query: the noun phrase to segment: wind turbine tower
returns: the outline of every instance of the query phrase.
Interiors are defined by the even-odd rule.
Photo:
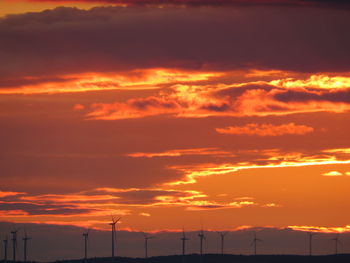
[[[31,238],[27,236],[27,234],[25,230],[25,234],[23,238],[24,244],[24,262],[27,262],[27,244],[28,240],[31,240]]]
[[[221,241],[221,254],[224,255],[224,240],[225,236],[229,233],[226,231],[224,232],[216,232],[220,235]]]
[[[150,236],[145,233],[142,233],[144,237],[145,243],[144,242],[145,250],[145,258],[148,258],[148,240],[151,239],[155,238],[155,236]]]
[[[205,231],[201,230],[198,235],[198,236],[200,240],[200,254],[202,257],[203,253],[203,242],[206,238],[204,234],[204,232]]]
[[[83,233],[84,241],[84,261],[88,260],[87,259],[87,251],[88,247],[89,233],[89,228],[87,231]]]
[[[112,222],[108,224],[111,225],[112,229],[112,257],[113,259],[115,256],[116,236],[116,225],[121,218],[115,219],[114,215],[113,217],[112,215]]]
[[[262,240],[257,238],[256,235],[255,231],[254,234],[254,238],[251,245],[254,245],[254,254],[256,257],[257,253],[257,242],[262,242]]]
[[[331,239],[335,242],[335,255],[339,254],[338,253],[338,244],[341,244],[341,241],[339,239],[339,235],[337,235],[336,238]]]
[[[7,234],[4,240],[3,239],[4,251],[4,260],[6,263],[7,259],[7,254],[8,242],[8,238]]]
[[[16,259],[16,255],[17,241],[17,235],[18,229],[15,229],[11,231],[12,238],[13,250],[13,260],[15,263]]]
[[[310,232],[308,233],[309,237],[309,256],[312,256],[312,244],[313,236],[317,234]]]
[[[188,240],[190,239],[186,237],[185,232],[183,229],[182,237],[180,238],[182,241],[182,261],[185,262],[185,255],[186,253],[185,248],[185,244],[187,240]]]

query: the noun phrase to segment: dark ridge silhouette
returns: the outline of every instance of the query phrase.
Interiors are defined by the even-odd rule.
[[[350,254],[343,254],[320,256],[315,256],[285,255],[256,255],[258,256],[237,255],[223,254],[225,255],[213,254],[203,254],[202,256],[199,254],[191,254],[186,256],[185,254],[186,262],[191,263],[198,263],[202,262],[209,263],[297,263],[332,263],[334,262],[339,263],[346,262],[346,263],[350,262]],[[179,263],[183,260],[183,255],[174,255],[172,256],[164,256],[144,258],[115,257],[101,258],[91,258],[87,259],[87,263]],[[79,260],[60,260],[50,263],[85,263],[84,258]],[[34,261],[29,261],[26,263],[38,263]],[[1,260],[0,263],[4,263],[7,261]],[[17,261],[17,263],[25,263],[22,261]]]

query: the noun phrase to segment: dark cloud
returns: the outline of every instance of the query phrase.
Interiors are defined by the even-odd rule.
[[[275,86],[265,84],[257,85],[259,84],[251,85],[253,84],[248,84],[238,87],[229,87],[218,91],[212,94],[215,96],[220,97],[226,97],[231,99],[235,99],[240,96],[244,94],[246,92],[250,90],[263,90],[268,92],[274,89],[279,89]]]
[[[179,107],[179,106],[176,102],[163,100],[159,98],[155,97],[150,97],[146,98],[142,98],[133,100],[130,102],[131,106],[139,110],[145,110],[150,107],[170,109],[175,109]]]
[[[92,209],[87,209],[77,208],[71,205],[50,205],[40,204],[28,203],[22,202],[24,203],[16,202],[13,202],[9,203],[0,203],[0,210],[5,211],[9,211],[7,212],[11,213],[11,211],[23,211],[23,212],[28,214],[29,215],[74,215],[86,213],[91,212],[94,210]]]
[[[277,100],[285,102],[296,102],[317,101],[324,101],[340,103],[350,103],[350,89],[346,89],[348,90],[344,90],[322,93],[316,93],[304,91],[289,90],[285,92],[281,93],[278,93],[275,97]]]
[[[230,70],[240,68],[282,69],[297,71],[350,71],[348,46],[350,46],[350,35],[346,34],[350,21],[347,11],[315,8],[301,9],[271,7],[241,8],[168,8],[164,9],[141,7],[120,8],[116,7],[104,7],[85,11],[74,8],[59,8],[42,12],[8,16],[0,20],[0,58],[2,62],[0,69],[0,76],[53,75],[97,71],[113,71],[156,67],[219,70]]]
[[[45,83],[54,82],[58,84],[58,85],[63,82],[75,80],[74,78],[69,78],[53,77],[49,77],[29,78],[7,78],[5,77],[1,79],[0,84],[0,88],[17,88],[21,86],[34,85]]]

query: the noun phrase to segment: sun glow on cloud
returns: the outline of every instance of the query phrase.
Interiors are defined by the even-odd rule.
[[[234,82],[229,84],[225,83],[232,72],[224,74],[210,75],[215,78],[215,84],[210,83],[210,78],[206,75],[206,81],[195,82],[185,84],[177,82],[169,83],[166,90],[148,97],[134,98],[124,102],[108,103],[93,103],[87,115],[88,119],[107,120],[113,120],[133,118],[141,118],[149,116],[165,115],[183,118],[200,118],[212,116],[232,116],[236,117],[251,116],[280,116],[297,113],[318,112],[330,112],[341,113],[350,110],[350,103],[348,97],[350,78],[346,76],[342,77],[330,77],[323,75],[311,75],[308,80],[287,78],[268,81],[264,80],[245,82]],[[276,76],[267,74],[271,78]]]
[[[144,209],[163,209],[178,208],[187,211],[205,211],[246,208],[253,209],[277,209],[285,206],[276,202],[262,202],[252,197],[232,197],[224,195],[213,198],[204,191],[192,190],[180,190],[175,188],[181,185],[194,184],[203,177],[223,175],[241,170],[250,169],[282,168],[287,167],[318,166],[324,166],[336,164],[350,164],[350,159],[336,154],[343,149],[333,149],[323,150],[329,154],[321,156],[304,154],[295,152],[284,153],[276,149],[260,151],[260,155],[255,157],[259,162],[255,162],[217,163],[204,163],[195,165],[171,166],[167,168],[179,171],[184,175],[182,179],[163,184],[156,188],[123,188],[103,187],[71,194],[53,194],[37,195],[13,192],[2,192],[0,204],[22,205],[23,209],[15,208],[2,213],[2,217],[18,222],[22,221],[72,225],[89,227],[97,229],[106,229],[106,216],[113,214],[128,216],[134,214],[138,216],[149,217],[155,210],[151,213]],[[219,148],[200,148],[194,149],[167,151],[163,153],[146,154],[138,153],[134,156],[130,154],[132,158],[138,157],[159,158],[166,156],[172,158],[195,154],[202,149],[205,154],[215,156],[223,153]],[[246,155],[247,160],[251,159],[249,155],[258,153],[252,151],[229,152],[232,157]],[[315,231],[323,232],[346,231],[341,228],[324,228],[316,229]],[[291,228],[302,231],[309,231],[312,227],[292,226]],[[171,152],[181,154],[167,154]]]
[[[331,171],[329,172],[324,173],[321,175],[328,177],[333,177],[346,176],[350,176],[350,172],[346,172],[344,173],[336,171]]]
[[[286,79],[272,80],[269,84],[280,87],[287,88],[304,88],[327,89],[346,89],[350,87],[350,79],[349,77],[337,76],[330,76],[324,75],[320,74],[322,75],[311,75],[308,79],[302,80],[295,79],[289,78]]]
[[[24,77],[18,81],[14,80],[8,80],[10,88],[6,86],[6,79],[4,80],[5,84],[0,89],[0,94],[32,94],[51,93],[49,94],[61,93],[99,91],[108,90],[134,90],[157,89],[161,88],[165,84],[169,85],[172,83],[186,83],[203,81],[222,75],[221,73],[211,72],[200,72],[179,70],[157,69],[146,69],[142,70],[133,70],[128,72],[112,73],[87,73],[47,77]]]
[[[205,177],[216,175],[233,173],[241,170],[252,169],[280,168],[295,167],[314,166],[338,164],[350,164],[350,159],[348,155],[346,159],[337,159],[336,155],[321,156],[323,157],[309,155],[310,156],[299,153],[284,153],[277,151],[273,151],[269,152],[266,152],[265,164],[259,164],[246,162],[236,163],[221,163],[223,164],[207,163],[198,165],[184,166],[170,166],[169,168],[181,171],[186,175],[182,180],[167,183],[166,185],[173,185],[192,184],[196,183],[198,179]]]
[[[299,231],[311,232],[320,233],[345,233],[350,232],[350,225],[346,225],[348,226],[340,227],[329,227],[311,226],[288,226],[288,228]]]

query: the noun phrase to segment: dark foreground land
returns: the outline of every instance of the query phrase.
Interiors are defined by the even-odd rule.
[[[82,260],[67,260],[57,261],[54,263],[300,263],[324,263],[343,262],[350,263],[350,254],[345,254],[321,256],[311,256],[283,255],[259,255],[255,256],[233,255],[227,255],[207,254],[202,257],[198,255],[188,255],[184,258],[181,256],[168,256],[152,257],[147,259],[143,258],[131,258],[117,257],[113,260],[112,258],[90,258],[86,261]],[[30,263],[35,263],[33,262],[27,262]],[[0,261],[2,263],[5,261]],[[12,261],[7,261],[9,263]]]

